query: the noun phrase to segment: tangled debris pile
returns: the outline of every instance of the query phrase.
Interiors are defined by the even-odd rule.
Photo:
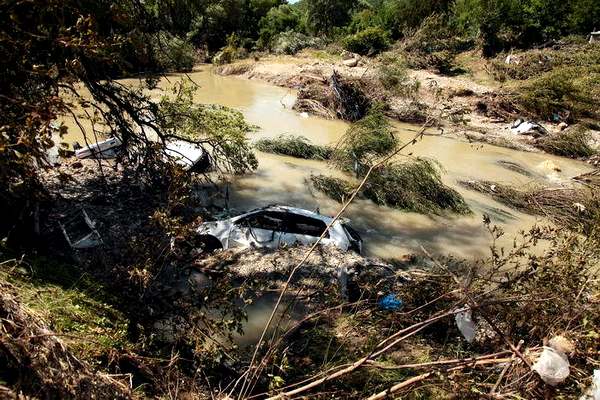
[[[371,105],[371,100],[366,96],[359,80],[353,80],[343,77],[334,70],[330,78],[327,86],[317,83],[310,84],[300,90],[298,94],[294,109],[300,112],[306,112],[327,118],[338,118],[353,122],[358,120],[366,115]]]
[[[359,276],[357,283],[361,301],[342,308],[326,309],[310,315],[290,334],[280,352],[270,348],[262,365],[267,375],[278,378],[263,395],[273,400],[309,394],[318,398],[334,395],[349,398],[383,399],[393,395],[441,398],[502,397],[543,398],[551,395],[575,398],[589,386],[598,351],[597,328],[599,313],[597,270],[600,261],[596,239],[586,239],[552,230],[535,228],[517,242],[514,249],[505,253],[492,246],[493,258],[477,264],[451,259],[422,261],[405,271],[389,266],[389,276]],[[541,256],[535,256],[528,250],[544,237],[553,237],[551,245]],[[399,307],[374,309],[382,300],[391,297],[401,300]],[[545,344],[560,356],[561,363],[556,370],[554,359],[549,364]],[[502,234],[499,229],[487,225],[495,238]],[[574,315],[583,322],[580,326],[572,320]],[[459,315],[470,314],[469,321]]]
[[[460,181],[459,184],[469,189],[490,195],[499,202],[523,212],[546,216],[556,223],[577,231],[590,232],[597,228],[597,224],[600,220],[600,199],[596,190],[597,186],[593,184],[589,187],[570,188],[566,187],[553,188],[535,187],[528,190],[522,190],[506,185],[495,182],[469,180],[471,181]]]

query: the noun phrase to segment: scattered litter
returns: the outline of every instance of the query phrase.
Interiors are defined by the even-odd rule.
[[[389,294],[384,297],[380,299],[378,303],[379,307],[383,310],[390,311],[394,311],[398,310],[403,307],[403,302],[399,299],[393,294]]]
[[[573,203],[573,207],[579,212],[583,212],[587,209],[586,208],[583,204],[576,202],[577,203]]]
[[[113,137],[106,140],[95,143],[88,146],[82,147],[76,142],[73,145],[75,152],[76,157],[80,159],[95,158],[99,158],[103,159],[114,158],[117,156],[119,148],[122,144],[119,138]]]
[[[310,115],[306,112],[301,112],[300,115],[302,118],[308,118],[309,116]]]
[[[100,235],[95,228],[95,222],[91,220],[86,211],[82,208],[81,213],[77,212],[76,214],[65,221],[58,223],[61,229],[65,238],[70,246],[75,249],[85,249],[95,247],[101,244],[102,240]]]
[[[593,374],[592,383],[591,385],[579,399],[580,400],[600,400],[600,369],[596,369]]]
[[[570,373],[569,367],[570,367],[567,357],[564,353],[553,348],[544,346],[540,357],[532,367],[532,370],[536,371],[544,382],[552,386],[555,386],[565,381]]]
[[[600,31],[595,31],[597,32],[591,32],[590,35],[589,43],[591,43],[600,42]]]
[[[537,123],[532,121],[528,121],[521,119],[517,119],[510,127],[511,131],[516,134],[527,135],[531,135],[537,137],[548,134],[548,131],[543,127]]]
[[[467,342],[472,343],[475,337],[475,324],[472,319],[471,309],[468,308],[464,311],[460,312],[455,315],[455,319],[457,326],[459,330],[463,336],[467,341]]]
[[[566,129],[569,125],[565,122],[560,122],[562,123],[559,123],[558,127],[560,131],[562,131]]]

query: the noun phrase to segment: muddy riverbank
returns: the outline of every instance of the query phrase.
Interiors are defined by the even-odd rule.
[[[243,60],[217,67],[215,71],[222,76],[233,75],[252,80],[259,80],[290,89],[301,90],[308,88],[314,93],[319,87],[325,90],[329,85],[329,80],[334,70],[343,77],[361,83],[368,97],[375,101],[382,101],[388,105],[390,117],[404,122],[414,122],[427,117],[434,118],[445,135],[465,140],[482,142],[510,148],[533,152],[540,152],[540,148],[535,146],[535,132],[530,135],[517,134],[510,129],[513,122],[523,116],[514,111],[509,111],[502,109],[498,112],[497,107],[502,108],[502,85],[489,77],[485,79],[480,77],[483,73],[474,73],[455,76],[444,76],[425,70],[407,70],[407,78],[418,86],[418,90],[409,97],[386,92],[379,83],[378,72],[379,60],[362,57],[355,67],[348,66],[341,57],[315,58],[314,53],[305,51],[295,56],[283,56],[269,55],[257,61]],[[560,132],[564,125],[541,121],[537,122],[551,134]],[[600,132],[593,132],[595,146],[600,145]],[[308,94],[318,101],[321,94]]]

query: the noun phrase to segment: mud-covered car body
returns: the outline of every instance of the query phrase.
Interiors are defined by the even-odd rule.
[[[347,220],[338,220],[327,229],[333,218],[303,209],[285,206],[274,205],[254,210],[244,214],[225,220],[203,223],[197,229],[198,234],[212,242],[213,247],[227,249],[235,247],[261,247],[276,248],[283,245],[290,245],[295,243],[306,244],[312,244],[316,242],[323,232],[328,229],[321,243],[325,245],[334,245],[344,251],[351,250],[361,254],[362,248],[362,241],[359,235],[349,225]]]

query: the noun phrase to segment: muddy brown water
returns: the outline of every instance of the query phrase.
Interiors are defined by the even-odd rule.
[[[378,206],[368,200],[358,199],[348,209],[346,215],[363,237],[366,255],[390,258],[421,250],[421,246],[433,253],[452,254],[469,258],[485,257],[489,252],[490,238],[482,223],[483,214],[489,215],[493,223],[501,226],[506,233],[501,245],[509,245],[517,233],[545,220],[518,212],[499,203],[484,195],[462,188],[457,184],[457,180],[492,180],[522,187],[538,184],[557,184],[568,181],[570,177],[591,170],[586,163],[545,154],[524,152],[480,143],[473,143],[443,136],[434,130],[404,152],[437,160],[444,167],[443,181],[463,194],[474,213],[468,216],[430,216]],[[191,79],[200,86],[194,100],[200,103],[215,103],[239,109],[251,124],[259,125],[259,130],[250,135],[250,141],[282,134],[301,135],[318,144],[334,144],[344,133],[349,124],[338,120],[327,120],[292,111],[296,91],[238,77],[216,75],[210,66],[203,66],[189,74],[172,74],[159,81],[159,89],[167,90],[180,79]],[[230,190],[230,207],[242,211],[277,203],[317,210],[331,216],[340,208],[340,204],[311,189],[307,182],[311,175],[322,174],[342,176],[340,172],[332,168],[325,162],[306,160],[257,152],[259,167],[257,172],[235,179]],[[420,126],[396,123],[397,135],[403,140],[410,141]],[[70,132],[66,140],[81,139],[79,131],[72,121],[66,120]],[[506,168],[505,162],[517,164],[527,171],[527,175]],[[137,79],[125,79],[124,84],[139,85]],[[157,98],[163,93],[156,89],[153,93]]]
[[[523,187],[536,184],[555,184],[568,181],[570,177],[591,170],[585,163],[544,154],[522,152],[480,143],[471,143],[438,135],[435,130],[430,135],[406,150],[406,154],[436,159],[444,167],[443,181],[463,194],[474,213],[468,216],[429,216],[377,206],[370,201],[358,199],[348,209],[346,215],[363,237],[366,255],[390,258],[398,257],[411,252],[419,252],[422,246],[432,253],[451,254],[468,258],[486,257],[489,253],[490,237],[482,223],[482,214],[488,214],[494,224],[500,225],[506,233],[500,245],[509,246],[519,231],[528,229],[535,224],[546,223],[542,219],[515,211],[485,196],[460,187],[456,181],[468,179],[497,181]],[[316,144],[333,144],[342,136],[349,125],[345,122],[328,120],[300,114],[291,109],[295,99],[295,91],[243,78],[218,76],[207,66],[187,75],[171,75],[161,80],[159,85],[160,89],[167,89],[180,79],[190,78],[200,86],[195,98],[198,103],[216,103],[235,108],[243,112],[249,122],[260,127],[258,131],[251,134],[250,140],[287,134],[304,136]],[[257,152],[259,167],[256,172],[236,179],[230,189],[230,207],[242,211],[275,203],[320,210],[322,214],[333,215],[340,208],[339,204],[312,190],[306,181],[313,174],[342,175],[324,162],[300,159]],[[274,303],[274,298],[262,298],[248,308],[249,323],[245,324],[245,334],[235,340],[242,345],[251,345],[257,341]],[[411,140],[420,127],[406,124],[396,124],[398,137],[406,141]],[[67,119],[70,132],[65,141],[83,140],[76,125]],[[515,163],[525,169],[527,175],[507,169],[502,163]],[[125,83],[138,85],[138,80],[128,79]],[[157,97],[161,95],[160,91],[154,91]],[[560,168],[558,173],[552,166]]]
[[[435,253],[452,253],[466,258],[487,256],[490,238],[482,223],[483,213],[490,215],[493,223],[500,225],[506,232],[504,244],[508,245],[519,231],[544,221],[532,216],[520,213],[492,200],[488,197],[462,188],[456,182],[462,179],[492,180],[524,187],[528,185],[557,183],[590,169],[585,163],[544,154],[523,152],[480,143],[472,143],[442,136],[432,130],[432,136],[425,136],[422,141],[406,150],[406,154],[431,158],[439,161],[445,170],[443,181],[464,195],[473,212],[472,216],[428,216],[380,207],[367,200],[357,200],[349,209],[346,216],[352,220],[353,225],[363,236],[367,255],[386,257],[397,257],[408,252],[419,251],[421,246]],[[204,103],[216,103],[236,108],[243,112],[249,122],[258,125],[260,130],[252,134],[251,140],[283,134],[301,135],[318,144],[333,144],[343,135],[348,126],[345,122],[328,120],[300,114],[291,109],[295,99],[295,91],[237,77],[223,77],[212,73],[210,67],[205,67],[190,75],[200,86],[195,100]],[[231,206],[242,211],[274,203],[285,204],[311,209],[319,209],[322,214],[333,215],[341,205],[311,189],[306,180],[313,174],[341,175],[324,162],[299,159],[258,152],[259,166],[257,172],[235,180],[231,192]],[[406,124],[395,124],[399,137],[407,142],[412,138],[420,127]],[[526,176],[502,166],[500,161],[515,163],[525,168],[530,174]],[[552,165],[559,167],[561,172],[554,171]],[[169,82],[163,81],[161,85],[169,86]]]

